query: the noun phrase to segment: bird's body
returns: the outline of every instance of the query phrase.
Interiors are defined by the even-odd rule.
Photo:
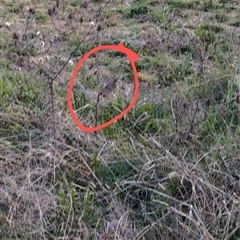
[[[116,89],[117,85],[117,79],[113,80],[113,79],[108,78],[104,80],[106,81],[106,83],[104,88],[99,92],[99,96],[101,96],[105,97],[109,94]]]

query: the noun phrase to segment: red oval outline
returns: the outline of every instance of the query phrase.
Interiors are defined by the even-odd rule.
[[[126,48],[123,44],[120,43],[119,45],[102,45],[94,48],[84,55],[79,61],[71,77],[68,89],[67,98],[67,105],[71,116],[76,125],[82,130],[86,132],[93,132],[98,131],[112,124],[121,118],[131,110],[137,102],[139,90],[139,86],[138,75],[136,67],[134,62],[138,60],[138,55],[130,49]],[[107,50],[105,49],[116,50],[114,51],[119,51],[126,54],[131,64],[134,75],[134,95],[132,100],[128,107],[119,114],[110,120],[109,121],[97,126],[93,127],[87,127],[82,124],[78,119],[74,112],[74,110],[72,104],[72,95],[74,83],[78,72],[87,58],[88,58],[94,53],[101,50]]]

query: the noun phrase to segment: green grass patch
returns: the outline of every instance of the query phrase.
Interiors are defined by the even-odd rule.
[[[149,8],[146,3],[133,2],[131,7],[128,8],[123,11],[123,16],[126,18],[130,19],[135,17],[139,15],[143,15],[148,13],[149,12]]]
[[[224,30],[220,27],[206,24],[201,26],[195,31],[196,36],[198,36],[201,40],[203,43],[208,44],[206,45],[213,44],[216,40],[216,34],[221,32]]]
[[[201,1],[179,1],[172,0],[168,1],[165,1],[167,4],[174,8],[190,9],[192,9],[197,6],[200,2]]]
[[[47,22],[48,18],[48,16],[42,12],[40,11],[38,11],[35,16],[35,20],[37,24],[42,24]]]

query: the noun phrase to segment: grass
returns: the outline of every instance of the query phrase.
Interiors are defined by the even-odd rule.
[[[136,1],[85,1],[85,3],[61,1],[35,3],[33,7],[28,1],[12,3],[4,0],[0,8],[0,173],[0,239],[147,239],[240,239],[239,218],[239,141],[240,137],[238,92],[239,88],[239,68],[240,50],[238,1],[213,0],[209,1],[156,1],[152,0]],[[103,44],[117,44],[121,42],[140,56],[136,66],[140,83],[138,102],[128,114],[110,126],[94,133],[86,133],[77,128],[70,116],[67,107],[67,93],[70,79],[76,65],[84,54],[94,47]],[[95,124],[97,96],[104,83],[105,74],[118,79],[119,86],[109,100],[100,100],[98,106],[98,125],[106,122],[126,108],[132,99],[127,94],[123,96],[121,91],[132,92],[134,88],[131,67],[125,55],[114,51],[102,51],[91,56],[82,66],[75,81],[72,97],[73,107],[79,120],[86,126]]]

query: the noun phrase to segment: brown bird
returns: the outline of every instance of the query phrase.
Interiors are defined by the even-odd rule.
[[[101,96],[105,97],[109,94],[116,89],[117,83],[117,79],[114,80],[110,78],[106,78],[105,81],[106,84],[104,88],[99,92],[99,96]]]

